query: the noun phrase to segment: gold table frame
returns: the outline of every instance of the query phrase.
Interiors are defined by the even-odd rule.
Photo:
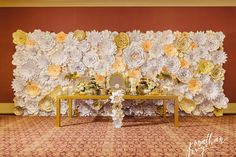
[[[165,122],[166,120],[166,109],[167,111],[166,102],[168,100],[174,100],[174,126],[177,127],[179,122],[178,117],[179,106],[178,101],[178,97],[174,95],[124,95],[123,99],[128,100],[147,99],[152,99],[163,100],[163,117]],[[56,126],[59,127],[61,126],[61,113],[60,115],[61,107],[61,99],[66,100],[68,101],[69,109],[68,113],[70,118],[72,118],[72,99],[96,99],[94,100],[103,99],[109,99],[110,95],[81,95],[75,94],[77,95],[61,95],[57,96],[56,105]]]

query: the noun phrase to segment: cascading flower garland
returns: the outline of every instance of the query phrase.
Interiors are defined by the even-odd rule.
[[[15,96],[15,110],[17,114],[51,115],[55,115],[55,105],[51,104],[55,102],[50,99],[46,99],[59,85],[62,89],[71,83],[71,80],[65,79],[65,75],[76,73],[81,76],[101,78],[106,75],[110,75],[116,72],[126,73],[137,80],[142,76],[154,81],[170,93],[176,94],[179,98],[182,112],[195,115],[219,115],[227,106],[229,99],[224,95],[223,88],[223,84],[225,71],[222,66],[226,61],[228,55],[224,52],[223,45],[223,41],[225,37],[223,33],[210,31],[202,32],[173,32],[170,30],[160,32],[148,31],[144,33],[137,30],[130,32],[113,32],[106,30],[99,32],[94,30],[90,31],[77,30],[73,32],[66,33],[62,32],[57,33],[38,30],[27,33],[21,30],[17,30],[13,35],[13,43],[16,44],[16,52],[14,53],[12,62],[16,67],[13,72],[14,77],[12,84]],[[150,103],[147,101],[143,103],[142,112],[140,108],[131,107],[124,112],[127,114],[137,115],[137,113],[142,113],[146,116],[145,110],[150,108]],[[85,112],[81,115],[92,115],[94,111],[89,107],[91,104],[84,103],[81,107],[86,106],[79,112]],[[173,104],[170,100],[167,105],[168,112],[173,113]],[[61,112],[67,113],[67,105],[63,101]],[[105,107],[105,114],[109,113],[109,107]]]

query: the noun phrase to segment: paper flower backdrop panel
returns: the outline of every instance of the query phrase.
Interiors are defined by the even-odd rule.
[[[64,77],[69,73],[76,73],[80,75],[90,76],[95,75],[99,76],[110,75],[118,71],[136,78],[146,77],[154,81],[169,92],[179,96],[180,108],[183,113],[198,115],[203,115],[212,114],[219,115],[223,109],[227,107],[228,99],[223,92],[224,73],[223,64],[226,62],[227,56],[223,48],[223,41],[225,37],[223,33],[210,31],[202,32],[173,32],[170,30],[159,32],[148,31],[145,33],[135,30],[131,32],[112,32],[107,30],[99,32],[94,30],[87,32],[80,30],[73,31],[67,34],[63,32],[57,33],[38,30],[27,33],[21,30],[17,30],[13,35],[13,41],[16,45],[16,50],[12,62],[16,67],[13,72],[15,78],[12,82],[12,86],[15,94],[15,112],[19,115],[23,114],[46,115],[55,115],[55,96],[60,93],[61,89],[69,85],[70,81]],[[130,107],[129,104],[141,102],[132,102],[126,103],[127,108],[124,114],[143,115],[152,115],[156,113],[156,108],[150,106],[150,104],[161,105],[161,101],[155,102],[143,101],[141,106]],[[80,105],[80,112],[84,115],[92,115],[99,112],[94,112],[93,103],[84,100],[84,105]],[[169,101],[167,109],[171,114],[173,111],[173,102]],[[67,110],[66,102],[62,102],[62,113],[66,114]],[[105,104],[102,113],[109,114]]]

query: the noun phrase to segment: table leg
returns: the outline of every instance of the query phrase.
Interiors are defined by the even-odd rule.
[[[178,98],[179,97],[175,98],[174,109],[174,123],[175,127],[178,127],[178,122],[179,124],[178,117],[179,106],[178,102]]]
[[[165,123],[166,121],[166,108],[167,110],[166,103],[166,99],[163,99],[163,116]]]
[[[61,120],[60,109],[61,111],[60,106],[60,98],[57,98],[56,105],[56,123],[57,127],[58,127],[62,126],[59,124],[61,124]]]
[[[69,118],[72,118],[72,99],[68,99],[69,111]]]

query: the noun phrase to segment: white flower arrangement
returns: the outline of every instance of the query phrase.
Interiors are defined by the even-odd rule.
[[[12,64],[16,66],[13,72],[14,77],[12,85],[17,101],[24,110],[24,114],[47,115],[55,115],[55,108],[50,112],[39,111],[38,102],[46,96],[57,86],[66,86],[71,82],[63,77],[67,74],[76,72],[80,75],[86,75],[86,76],[111,74],[117,71],[123,62],[122,72],[125,73],[129,70],[138,70],[141,75],[159,83],[164,89],[179,96],[179,100],[186,99],[193,99],[197,106],[192,113],[193,115],[209,114],[213,112],[215,108],[221,109],[227,107],[228,99],[223,92],[223,79],[224,74],[223,65],[227,60],[227,55],[223,48],[223,41],[225,37],[223,33],[210,31],[202,32],[173,32],[169,30],[161,32],[147,31],[145,34],[138,30],[127,32],[122,34],[105,30],[100,32],[96,31],[85,32],[80,30],[76,32],[63,33],[45,32],[38,30],[28,33],[18,30],[13,36],[16,47],[16,51],[13,55]],[[151,106],[134,108],[130,107],[129,113],[136,115],[153,115]],[[36,82],[41,91],[29,91],[34,97],[24,92],[29,82]],[[118,111],[103,113],[106,115],[113,114],[117,126],[122,125],[118,122],[126,112]],[[91,107],[86,107],[86,102],[80,112],[84,115],[92,115],[96,114]],[[157,77],[165,71],[170,75],[170,78],[164,80]],[[168,102],[168,112],[173,113],[173,102]],[[64,106],[62,110],[63,115],[67,112],[66,102],[63,102]],[[47,70],[50,65],[56,66]],[[135,102],[128,102],[131,104],[135,104]],[[177,78],[180,81],[173,81]]]

